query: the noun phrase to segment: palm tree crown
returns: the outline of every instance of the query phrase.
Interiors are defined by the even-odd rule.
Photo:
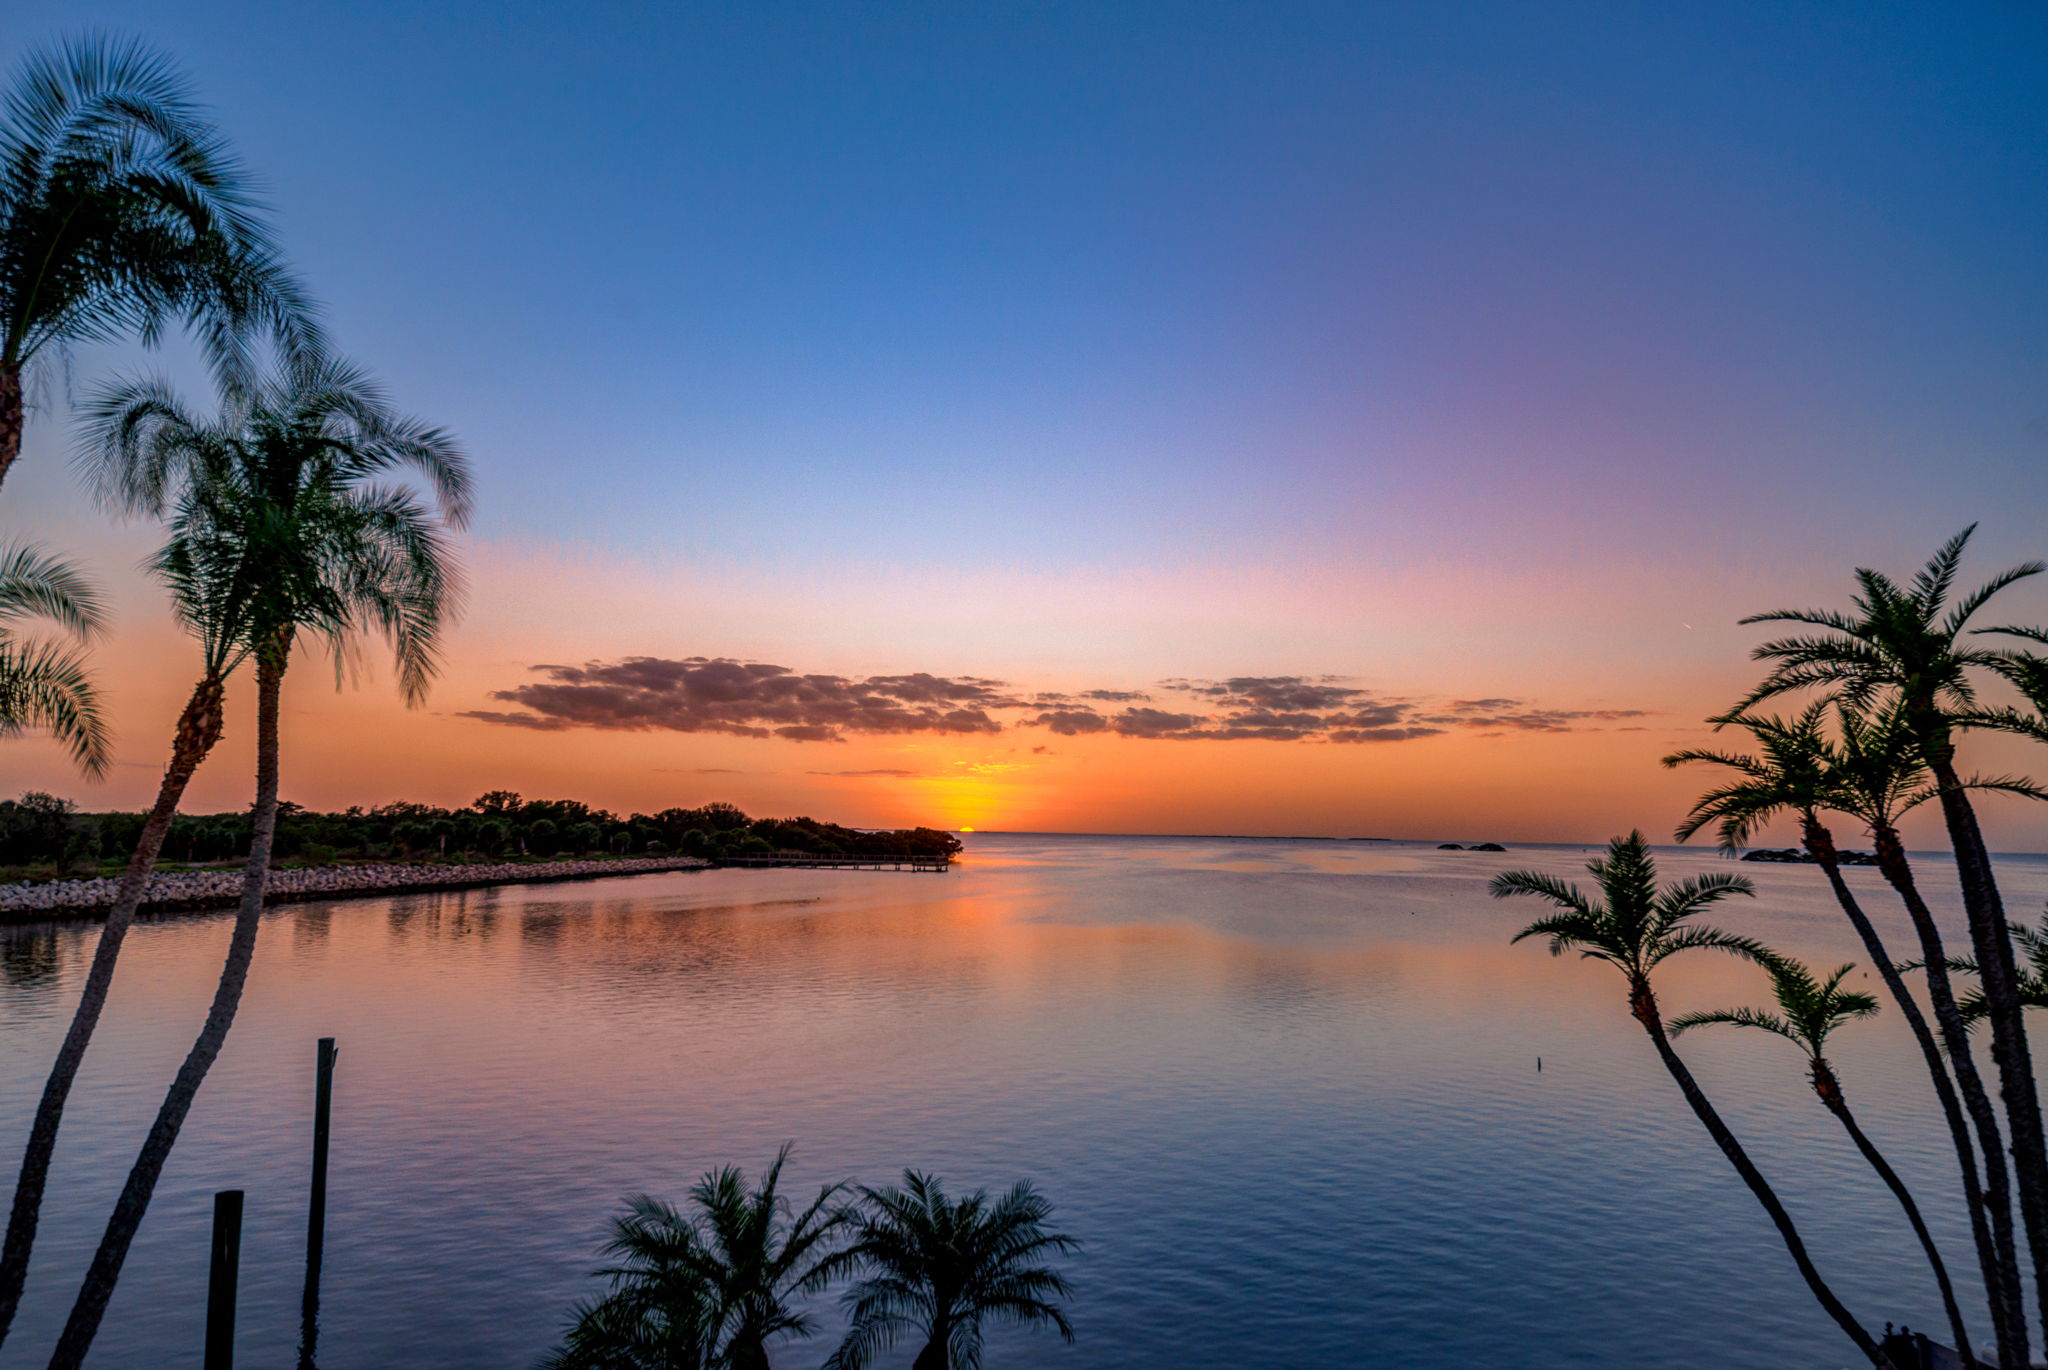
[[[265,383],[230,391],[224,413],[210,420],[191,416],[163,381],[129,381],[107,387],[86,406],[79,460],[101,501],[125,512],[168,516],[173,538],[154,568],[179,594],[181,615],[204,636],[263,652],[303,629],[325,638],[342,667],[349,661],[351,637],[361,628],[380,629],[393,644],[407,701],[418,703],[437,669],[440,632],[457,596],[454,560],[435,514],[408,486],[379,483],[379,477],[409,469],[427,477],[446,521],[459,527],[470,514],[468,462],[452,435],[392,412],[379,387],[351,365],[324,359],[293,367]]]
[[[2032,927],[2016,922],[2008,923],[2008,930],[2017,953],[2018,972],[2017,983],[2018,998],[2024,1008],[2048,1008],[2048,911],[2044,911],[2038,925]],[[1982,989],[1973,989],[1958,998],[1958,1007],[1965,1021],[1973,1026],[1988,1016],[1988,1007]],[[1982,973],[1975,957],[1949,957],[1946,964],[1951,971],[1974,975]],[[1918,968],[1921,963],[1914,962],[1907,968]]]
[[[1971,525],[1946,543],[1906,587],[1867,567],[1854,572],[1860,591],[1852,597],[1855,615],[1820,609],[1772,611],[1743,618],[1742,623],[1787,622],[1822,630],[1763,643],[1752,652],[1757,659],[1777,663],[1744,705],[1790,691],[1816,686],[1838,688],[1853,704],[1866,704],[1893,690],[1912,709],[1967,709],[1977,702],[1970,669],[1999,669],[2007,655],[1998,650],[1969,647],[1961,642],[1973,617],[2004,588],[2048,569],[2042,562],[2027,562],[2009,569],[1950,604],[1962,557],[1976,526]]]
[[[30,546],[0,547],[0,738],[32,726],[48,728],[89,775],[101,776],[109,763],[110,739],[83,657],[67,645],[17,635],[13,626],[24,618],[43,617],[80,639],[97,636],[104,628],[106,614],[98,593],[70,564]]]
[[[1771,954],[1756,941],[1688,921],[1715,903],[1732,895],[1754,896],[1754,886],[1745,876],[1715,872],[1659,887],[1655,862],[1640,831],[1634,831],[1612,841],[1606,854],[1586,864],[1601,891],[1598,899],[1571,883],[1534,871],[1507,872],[1491,881],[1490,893],[1497,898],[1525,895],[1546,899],[1561,911],[1524,927],[1512,940],[1545,937],[1554,956],[1574,949],[1587,958],[1604,961],[1621,970],[1633,986],[1647,986],[1650,972],[1665,959],[1687,950],[1710,947],[1764,960]]]
[[[1834,773],[1837,756],[1821,725],[1829,704],[1823,700],[1791,719],[1735,711],[1712,720],[1718,726],[1739,725],[1756,738],[1762,755],[1754,756],[1702,748],[1682,749],[1661,759],[1667,768],[1700,761],[1736,770],[1738,777],[1701,795],[1675,833],[1680,841],[1686,841],[1710,823],[1716,824],[1721,847],[1731,850],[1746,846],[1755,833],[1773,818],[1787,811],[1806,819],[1822,809],[1840,806],[1839,784]]]
[[[150,344],[178,317],[196,325],[220,376],[247,372],[254,338],[267,330],[289,357],[307,356],[319,346],[310,303],[279,259],[250,195],[247,178],[167,62],[138,45],[88,36],[28,57],[0,108],[0,479],[19,451],[23,371],[40,354],[72,344],[135,335]]]
[[[1855,968],[1854,963],[1844,963],[1823,979],[1795,959],[1776,954],[1762,963],[1770,976],[1777,1005],[1776,1013],[1748,1007],[1689,1013],[1672,1020],[1668,1026],[1674,1037],[1706,1025],[1722,1024],[1754,1028],[1778,1035],[1801,1046],[1813,1061],[1823,1060],[1830,1035],[1845,1023],[1877,1015],[1879,1003],[1871,994],[1841,988],[1844,980]]]
[[[561,1347],[542,1363],[546,1370],[765,1370],[768,1343],[776,1337],[811,1335],[815,1324],[794,1301],[823,1287],[837,1266],[833,1240],[846,1219],[831,1207],[843,1187],[826,1185],[800,1212],[781,1194],[779,1181],[791,1148],[785,1146],[755,1186],[739,1168],[729,1166],[706,1175],[690,1190],[691,1213],[649,1196],[631,1198],[606,1249],[618,1262],[598,1272],[612,1285],[608,1295],[579,1309]]]
[[[984,1189],[952,1201],[934,1176],[906,1170],[901,1188],[864,1189],[845,1260],[863,1274],[847,1295],[854,1326],[828,1364],[828,1370],[861,1370],[906,1331],[924,1340],[913,1370],[973,1370],[980,1365],[984,1321],[1051,1324],[1069,1342],[1074,1334],[1057,1302],[1071,1293],[1065,1279],[1044,1260],[1079,1248],[1077,1240],[1047,1228],[1052,1206],[1027,1183],[1020,1183],[993,1201]]]

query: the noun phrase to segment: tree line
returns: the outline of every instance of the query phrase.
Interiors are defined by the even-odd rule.
[[[276,859],[318,864],[339,861],[415,861],[673,855],[707,858],[787,852],[868,856],[952,856],[962,848],[953,834],[928,828],[880,831],[856,829],[807,817],[755,818],[726,802],[623,815],[573,800],[527,799],[512,791],[487,792],[465,808],[450,808],[407,802],[323,812],[280,801],[273,842]],[[0,801],[0,865],[62,877],[86,873],[128,859],[150,817],[133,811],[83,812],[68,800],[32,791],[15,800]],[[254,828],[251,810],[207,814],[179,813],[173,817],[162,843],[161,859],[193,864],[237,862],[247,859]]]

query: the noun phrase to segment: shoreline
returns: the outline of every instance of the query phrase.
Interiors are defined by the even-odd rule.
[[[266,904],[457,891],[497,885],[554,883],[619,876],[710,869],[714,863],[698,857],[649,857],[451,865],[439,863],[378,863],[273,869]],[[121,878],[114,876],[0,886],[0,926],[103,919],[111,907]],[[207,911],[236,906],[241,897],[242,871],[238,869],[154,873],[137,916]]]

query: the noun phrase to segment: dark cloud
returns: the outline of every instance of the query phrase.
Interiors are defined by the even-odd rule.
[[[1429,726],[1341,728],[1328,733],[1325,739],[1333,743],[1346,744],[1405,741],[1445,733],[1445,729]]]
[[[1426,721],[1468,728],[1489,730],[1489,736],[1511,731],[1553,733],[1576,731],[1577,725],[1588,722],[1608,722],[1650,716],[1650,711],[1629,709],[1568,710],[1530,709],[1524,701],[1512,699],[1453,700],[1443,706],[1447,712]]]
[[[784,666],[719,658],[630,657],[616,662],[534,666],[535,679],[490,696],[521,710],[474,710],[460,716],[541,732],[581,728],[711,733],[812,742],[842,742],[849,736],[927,733],[989,736],[1016,727],[1042,728],[1058,736],[1108,735],[1142,740],[1318,742],[1345,745],[1409,741],[1466,729],[1494,737],[1508,733],[1553,733],[1650,716],[1637,709],[1550,709],[1507,696],[1431,701],[1379,695],[1332,676],[1246,676],[1215,680],[1173,678],[1159,686],[1187,699],[1185,709],[1157,708],[1146,691],[1108,688],[1016,694],[1000,679],[915,672],[862,678],[799,673]],[[837,776],[907,776],[917,771],[812,771]]]
[[[1047,727],[1057,735],[1072,736],[1105,731],[1109,726],[1107,720],[1094,710],[1085,708],[1073,708],[1040,713],[1036,718],[1029,720],[1030,725]]]
[[[948,678],[919,673],[858,680],[834,675],[800,674],[778,665],[699,657],[678,660],[636,656],[612,663],[592,662],[582,666],[540,665],[531,669],[545,679],[494,693],[492,699],[524,707],[526,714],[481,710],[463,715],[495,723],[541,730],[581,727],[612,730],[660,730],[837,742],[847,734],[994,733],[1002,730],[988,709],[1018,707],[1020,702],[999,691],[1000,682],[970,677]]]

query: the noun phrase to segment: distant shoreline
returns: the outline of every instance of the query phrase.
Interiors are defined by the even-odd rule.
[[[354,863],[274,869],[266,903],[286,903],[456,891],[489,886],[564,882],[620,876],[709,869],[713,863],[697,857],[659,857],[475,863]],[[120,876],[0,885],[0,925],[101,919],[111,908]],[[220,870],[154,873],[140,912],[146,914],[198,912],[235,906],[241,895],[243,872],[239,867]]]

